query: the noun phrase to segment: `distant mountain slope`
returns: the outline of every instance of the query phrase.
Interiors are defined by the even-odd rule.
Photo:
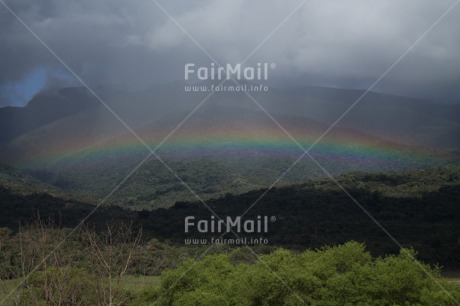
[[[379,222],[405,247],[412,247],[419,253],[417,257],[424,261],[454,268],[460,267],[460,245],[458,241],[460,230],[458,223],[460,216],[460,168],[436,168],[398,173],[351,173],[335,177],[375,219]],[[378,226],[329,179],[316,179],[303,184],[275,188],[267,193],[258,204],[253,207],[243,219],[255,219],[259,216],[274,216],[276,220],[269,223],[269,232],[261,234],[241,234],[241,236],[267,239],[270,246],[279,246],[302,249],[342,243],[353,239],[365,243],[374,254],[398,253],[398,247]],[[43,192],[29,194],[18,191],[17,187],[5,188],[0,182],[0,226],[17,229],[20,219],[23,225],[39,217],[43,220],[51,220],[64,227],[73,227],[93,209],[94,205],[70,196],[64,197]],[[112,205],[100,207],[88,222],[102,227],[107,222],[120,220],[142,224],[145,237],[183,244],[185,239],[219,237],[217,233],[201,234],[192,229],[189,234],[184,233],[184,218],[192,215],[198,220],[210,220],[211,212],[200,202],[180,202],[168,209],[135,212]],[[258,199],[265,190],[260,189],[237,195],[228,194],[218,199],[207,200],[207,204],[222,218],[239,216]],[[225,238],[234,239],[230,233]],[[2,176],[9,169],[2,169]]]
[[[80,96],[68,106],[57,98],[51,102],[39,96],[32,101],[26,109],[0,109],[0,127],[3,143],[16,139],[0,152],[0,158],[5,162],[13,164],[25,158],[60,147],[63,140],[72,143],[68,151],[76,151],[91,147],[126,132],[126,128],[106,109],[81,89]],[[410,98],[370,93],[338,123],[338,127],[347,128],[356,132],[406,145],[424,146],[434,148],[449,148],[454,149],[460,147],[460,106],[436,104]],[[164,137],[195,107],[207,96],[206,92],[192,93],[184,91],[184,83],[177,82],[169,85],[158,86],[146,91],[133,93],[110,89],[102,90],[101,97],[128,125],[137,130],[144,126],[162,130]],[[260,104],[290,132],[290,127],[292,118],[316,123],[317,136],[340,116],[364,91],[309,87],[297,88],[280,90],[272,89],[268,92],[251,93]],[[214,106],[216,111],[207,111],[209,118],[201,116],[202,124],[209,120],[225,120],[227,112],[237,112],[243,116],[257,113],[268,118],[244,93],[217,92],[202,107]],[[79,92],[75,88],[62,90],[64,92]],[[26,115],[33,116],[32,120],[20,119]],[[62,108],[66,110],[65,115],[57,111]],[[19,111],[22,115],[13,115]],[[94,107],[87,108],[88,103]]]
[[[210,100],[164,142],[157,152],[174,172],[204,199],[219,197],[227,193],[239,193],[268,186],[280,177],[302,153],[301,149],[261,111],[219,103],[215,100]],[[149,152],[129,133],[122,133],[123,127],[119,125],[118,136],[111,136],[114,130],[110,124],[91,133],[92,120],[97,121],[98,116],[81,114],[60,120],[17,138],[4,153],[8,153],[12,161],[24,162],[23,169],[32,168],[29,172],[41,179],[41,173],[49,173],[48,182],[67,192],[101,198],[110,192]],[[454,157],[444,152],[408,148],[348,129],[336,128],[310,152],[334,175],[350,171],[367,171],[398,170],[448,164]],[[113,203],[134,208],[149,208],[168,207],[177,201],[194,200],[193,194],[160,162],[152,157],[114,194]],[[306,149],[328,126],[307,118],[283,115],[277,118]],[[154,122],[137,129],[137,134],[154,149],[188,113],[183,111],[168,114]],[[326,176],[308,157],[304,157],[279,181],[281,185],[299,183],[308,179]]]
[[[429,147],[460,148],[460,105],[447,105],[439,101],[432,103],[417,99],[370,92],[340,121],[339,126],[350,128],[356,131],[403,144]],[[79,142],[81,138],[87,137],[101,129],[105,130],[105,139],[110,138],[125,130],[112,114],[90,95],[84,88],[67,88],[54,92],[40,94],[33,98],[26,108],[0,108],[0,146],[4,146],[12,140],[23,134],[61,119],[59,123],[52,126],[47,130],[57,129],[68,137],[75,137]],[[104,88],[97,90],[104,101],[126,122],[133,128],[139,128],[175,112],[189,112],[205,98],[208,92],[188,92],[184,90],[185,83],[177,82],[171,84],[158,86],[139,92],[125,92],[118,89]],[[271,89],[267,92],[254,92],[250,94],[276,118],[295,116],[322,123],[328,126],[338,118],[356,99],[362,95],[364,91],[305,86],[286,89]],[[257,105],[243,93],[216,92],[204,105],[218,105],[241,110],[242,115],[245,109],[261,112]],[[279,122],[286,125],[290,122]],[[53,145],[48,143],[43,146]]]
[[[38,170],[36,171],[20,171],[12,167],[0,164],[0,187],[5,189],[18,196],[27,196],[45,193],[53,197],[58,197],[64,200],[67,199],[72,199],[82,201],[90,204],[94,204],[94,199],[83,195],[75,195],[64,192],[57,186],[50,184],[54,174],[50,172]]]
[[[350,194],[404,247],[413,247],[418,253],[418,257],[424,261],[451,267],[460,267],[460,227],[458,223],[460,216],[460,168],[438,168],[420,171],[411,171],[400,174],[390,173],[356,173],[339,176],[335,179],[345,186]],[[239,195],[229,195],[206,202],[217,215],[225,219],[229,216],[234,220],[249,208],[252,207],[242,220],[257,220],[258,216],[266,216],[276,221],[269,221],[267,233],[240,233],[240,237],[259,239],[264,238],[268,240],[270,245],[279,245],[291,247],[319,247],[326,244],[338,244],[351,240],[365,242],[372,252],[379,255],[398,252],[399,248],[369,216],[330,180],[312,180],[304,184],[275,188],[267,193],[255,206],[251,207],[264,192],[264,188]],[[195,216],[195,223],[202,219],[210,222],[212,214],[201,202],[179,203],[169,209],[161,209],[151,212],[144,222],[146,231],[152,231],[167,239],[182,243],[187,239],[217,239],[222,235],[215,232],[199,233],[196,227],[190,227],[189,233],[184,233],[184,221],[187,216]],[[230,232],[223,237],[227,239],[237,239]]]
[[[26,107],[8,107],[0,108],[0,149],[14,139],[25,133],[62,118],[73,115],[95,104],[94,98],[81,88],[63,88],[63,89],[41,93],[33,97]]]
[[[339,126],[347,127],[386,139],[408,145],[449,148],[460,149],[460,104],[443,104],[443,101],[430,102],[418,99],[370,92],[340,121]],[[305,115],[330,125],[365,92],[361,90],[354,90],[312,87],[307,86],[280,90],[273,92],[283,98],[286,102],[284,111]],[[276,113],[276,108],[282,111],[282,106],[273,102],[267,105],[267,109]]]
[[[107,90],[102,91],[102,99],[153,148],[161,143],[158,153],[176,173],[202,197],[206,199],[222,196],[226,193],[239,193],[268,186],[276,180],[302,153],[301,149],[252,101],[243,93],[232,94],[223,92],[214,94],[176,130],[177,126],[208,93],[185,93],[182,82],[135,93]],[[38,178],[47,173],[49,183],[63,191],[99,198],[104,197],[149,153],[103,105],[96,104],[70,115],[40,126],[14,139],[0,153],[1,161],[23,169],[29,169]],[[398,135],[397,130],[412,131],[430,120],[417,117],[421,111],[427,119],[432,114],[431,124],[446,123],[445,128],[454,128],[456,119],[446,109],[438,112],[423,108],[418,100],[372,93],[358,106],[311,151],[312,155],[334,175],[350,171],[376,171],[426,167],[459,163],[460,157],[453,152],[430,148],[426,149],[414,148],[386,140],[388,135]],[[299,88],[294,90],[253,93],[256,99],[303,147],[308,148],[353,101],[360,92],[319,88]],[[139,208],[167,207],[175,202],[194,199],[189,191],[158,161],[153,157],[115,194],[114,201],[119,204]],[[326,175],[306,156],[294,166],[278,184],[300,183],[307,179]],[[172,136],[162,143],[172,130]],[[454,137],[449,132],[444,137]],[[438,119],[444,115],[444,121]]]

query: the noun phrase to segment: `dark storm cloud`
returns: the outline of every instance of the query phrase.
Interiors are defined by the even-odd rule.
[[[364,87],[370,84],[455,2],[451,0],[437,1],[422,0],[400,1],[338,1],[307,1],[250,59],[247,63],[274,62],[278,66],[272,77],[286,84],[312,83],[318,85]],[[149,84],[183,79],[183,65],[188,62],[210,64],[209,58],[150,0],[99,0],[62,1],[56,0],[30,1],[6,1],[29,26],[79,74],[91,84],[112,83],[141,87]],[[162,6],[211,54],[221,63],[237,63],[246,57],[301,1],[196,0],[192,1],[159,1]],[[421,96],[442,101],[459,99],[460,61],[460,6],[455,8],[434,28],[382,82],[377,89],[402,94]],[[23,80],[37,69],[45,67],[56,80],[63,76],[64,70],[54,58],[15,20],[13,16],[0,5],[0,85],[4,89]]]

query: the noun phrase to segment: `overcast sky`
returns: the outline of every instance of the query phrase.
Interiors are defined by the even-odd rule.
[[[280,26],[281,22],[300,4],[301,0],[202,0],[184,1],[158,0],[159,4],[206,50],[221,64],[235,64],[241,61],[266,39],[265,43],[248,59],[247,66],[262,62],[276,63],[277,68],[270,73],[271,81],[280,86],[311,84],[336,87],[365,88],[375,80],[431,26],[456,1],[452,0],[335,1],[325,0],[308,0]],[[163,83],[184,79],[184,64],[189,63],[210,66],[210,59],[152,0],[9,0],[5,0],[11,9],[78,74],[91,85],[106,84],[125,85],[130,88],[142,88],[155,83]],[[460,102],[460,3],[382,80],[375,90],[391,93],[422,97],[440,102]],[[48,51],[0,3],[0,105],[22,105],[36,92],[48,86],[78,85],[76,81]],[[268,34],[279,27],[268,39]]]

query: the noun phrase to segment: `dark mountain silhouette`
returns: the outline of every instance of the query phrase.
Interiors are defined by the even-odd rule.
[[[460,148],[460,106],[444,104],[440,101],[433,103],[412,98],[388,95],[370,92],[339,122],[338,127],[345,127],[380,138],[408,145],[456,149]],[[109,138],[125,131],[124,127],[98,102],[83,88],[66,88],[60,90],[39,94],[24,108],[7,107],[0,109],[0,147],[4,147],[9,143],[20,136],[41,128],[46,129],[46,133],[53,133],[52,129],[57,129],[84,142],[79,135],[90,138],[101,130],[102,137],[94,137],[98,142],[102,138]],[[176,82],[167,85],[155,86],[150,89],[139,92],[127,92],[117,89],[105,89],[98,91],[105,102],[127,123],[134,128],[142,127],[171,114],[190,111],[204,99],[210,92],[188,92],[184,90],[185,82]],[[287,118],[294,116],[304,118],[327,125],[333,122],[358,98],[362,95],[363,91],[305,86],[286,89],[271,89],[267,92],[255,92],[251,94],[260,105],[276,118],[280,116]],[[243,93],[217,92],[205,104],[219,105],[238,110],[251,109],[260,113],[258,106]],[[48,129],[44,126],[60,121]],[[28,138],[31,142],[37,134],[32,134]],[[234,85],[229,81],[223,85]]]
[[[95,99],[85,89],[79,88],[63,88],[63,89],[44,92],[33,97],[26,107],[8,107],[0,108],[0,149],[17,137],[32,130],[53,122],[59,119],[70,116],[82,111],[95,104]]]

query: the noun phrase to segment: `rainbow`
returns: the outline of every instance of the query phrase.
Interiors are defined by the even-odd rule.
[[[235,127],[223,124],[217,128],[209,129],[197,126],[184,130],[179,130],[166,140],[167,133],[163,131],[141,131],[139,135],[151,149],[163,158],[185,158],[205,156],[223,157],[230,156],[277,157],[298,158],[303,152],[299,145],[306,149],[310,148],[322,133],[317,129],[308,129],[291,126],[286,128],[298,144],[291,139],[276,126],[259,128],[241,126]],[[310,153],[319,159],[339,162],[378,164],[384,164],[417,165],[422,166],[437,165],[442,162],[442,158],[425,150],[400,146],[393,143],[369,137],[363,134],[338,132],[333,131],[325,137],[312,148]],[[81,165],[95,165],[108,160],[118,160],[140,158],[149,154],[149,150],[131,134],[125,134],[106,141],[98,143],[75,142],[69,141],[31,151],[20,161],[21,166],[31,168],[76,166]]]

